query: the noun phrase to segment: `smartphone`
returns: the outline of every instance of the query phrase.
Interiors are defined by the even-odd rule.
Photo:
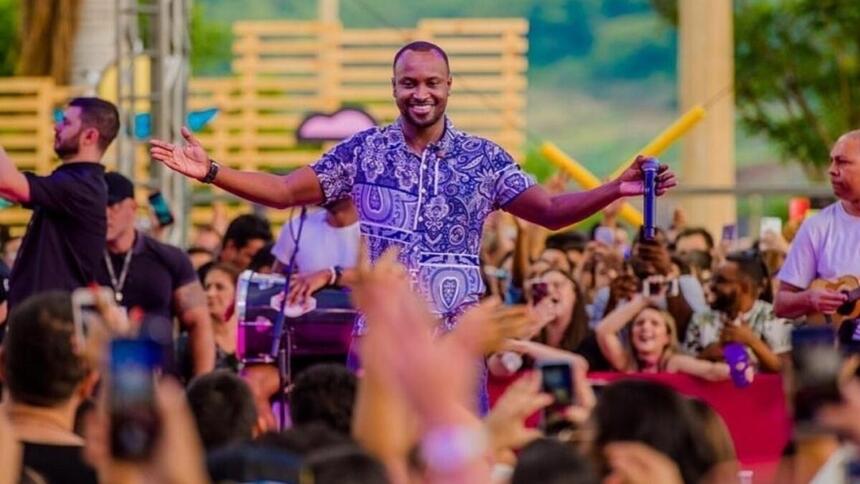
[[[646,297],[654,295],[659,295],[667,284],[661,277],[657,276],[652,276],[645,279],[642,284],[642,294]]]
[[[163,227],[174,223],[174,218],[167,202],[165,198],[161,192],[154,192],[149,197],[149,201],[158,221],[159,225]]]
[[[109,303],[113,303],[115,297],[113,290],[107,287],[98,287],[95,291],[88,287],[82,287],[73,291],[72,296],[72,303],[73,319],[75,331],[75,337],[83,348],[94,324],[103,324],[101,317],[96,305],[96,296]]]
[[[759,237],[763,236],[767,231],[773,231],[775,234],[780,235],[782,234],[782,220],[778,217],[762,217],[760,222],[760,226]]]
[[[836,347],[834,329],[829,326],[804,326],[794,329],[792,333],[793,395],[795,428],[800,432],[819,432],[823,430],[815,422],[815,416],[820,407],[829,403],[836,403],[840,401],[839,376],[843,364],[842,356]]]
[[[564,416],[565,409],[574,403],[573,382],[573,376],[570,362],[543,362],[538,365],[542,378],[542,392],[549,394],[553,397],[553,402],[544,409],[542,427],[547,434],[554,434],[570,427],[570,423]]]
[[[613,228],[602,226],[598,226],[595,231],[594,237],[595,241],[597,241],[609,246],[613,246],[615,242],[615,232]]]
[[[151,454],[160,431],[160,418],[155,405],[154,389],[155,379],[155,369],[160,365],[161,349],[154,341],[146,339],[116,339],[111,342],[110,353],[109,401],[110,419],[110,446],[112,455],[119,460],[137,461],[147,459]]]
[[[727,224],[722,227],[722,235],[721,240],[726,241],[733,241],[737,240],[738,236],[737,229],[737,224]]]
[[[536,305],[548,295],[548,284],[545,282],[536,282],[531,284],[531,291],[533,304]]]

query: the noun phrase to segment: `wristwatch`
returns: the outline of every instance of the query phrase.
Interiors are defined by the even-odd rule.
[[[208,171],[204,177],[200,181],[206,184],[211,184],[217,176],[220,166],[215,160],[210,160],[210,165]]]

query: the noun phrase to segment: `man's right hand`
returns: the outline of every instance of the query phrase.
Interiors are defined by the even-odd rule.
[[[327,286],[331,278],[331,273],[327,268],[319,271],[301,274],[297,274],[292,277],[290,290],[287,301],[288,305],[304,305],[308,298],[321,289]]]
[[[187,127],[182,127],[181,132],[186,141],[185,146],[181,147],[165,141],[154,139],[150,140],[151,146],[150,150],[152,158],[160,161],[173,170],[199,180],[205,177],[209,170],[211,162],[206,151],[197,138],[193,136]]]
[[[810,309],[823,314],[833,314],[846,300],[846,295],[840,292],[829,289],[819,288],[812,288],[805,291],[808,304]]]

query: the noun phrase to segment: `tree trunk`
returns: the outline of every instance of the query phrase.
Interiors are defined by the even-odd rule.
[[[81,4],[80,26],[74,40],[74,54],[72,58],[70,83],[76,86],[86,86],[94,92],[104,70],[115,61],[116,53],[116,0],[79,0]]]
[[[40,1],[22,1],[22,36],[21,40],[22,50],[16,74],[26,76],[51,76],[59,85],[68,83],[75,37],[82,0],[40,0]]]

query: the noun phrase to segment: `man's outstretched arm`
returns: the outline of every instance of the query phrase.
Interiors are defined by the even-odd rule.
[[[0,197],[15,203],[26,203],[30,201],[30,191],[29,184],[25,176],[18,170],[13,161],[9,158],[4,149],[0,145]]]
[[[246,200],[279,209],[297,205],[316,204],[323,202],[323,192],[315,173],[308,167],[303,167],[283,176],[261,172],[250,172],[232,169],[222,165],[212,183],[217,186]],[[175,171],[192,178],[202,180],[209,172],[211,161],[207,153],[198,140],[192,135],[188,129],[183,127],[182,134],[186,141],[185,146],[178,146],[168,142],[152,139],[151,156]]]
[[[502,208],[518,217],[554,230],[561,229],[584,219],[600,210],[610,203],[622,197],[639,195],[643,194],[643,174],[640,166],[647,158],[639,156],[634,162],[619,178],[587,191],[561,194],[553,196],[540,186],[532,186]],[[661,165],[658,171],[657,195],[661,195],[678,184],[674,173],[665,165]]]

